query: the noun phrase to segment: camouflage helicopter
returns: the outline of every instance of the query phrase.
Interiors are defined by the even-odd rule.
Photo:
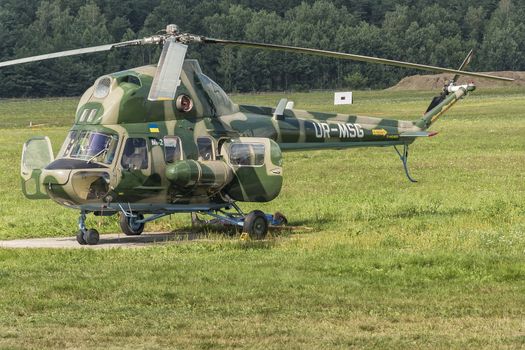
[[[270,225],[276,225],[284,221],[282,216],[266,214],[257,210],[244,214],[236,202],[267,202],[277,197],[281,190],[283,178],[282,151],[384,146],[393,146],[401,159],[407,178],[412,181],[407,165],[409,146],[416,138],[435,135],[427,129],[456,102],[475,89],[474,84],[456,85],[459,75],[505,80],[511,79],[463,71],[473,55],[471,51],[458,70],[346,53],[280,45],[218,39],[179,32],[177,25],[169,25],[159,34],[141,39],[0,62],[0,67],[140,45],[164,45],[158,65],[145,66],[101,76],[80,98],[73,126],[55,159],[48,137],[33,137],[24,144],[21,162],[22,191],[28,199],[51,199],[62,206],[80,211],[77,236],[78,243],[93,245],[99,242],[99,232],[85,226],[86,215],[109,216],[119,213],[121,230],[127,235],[141,235],[146,223],[174,213],[200,213],[233,225],[254,239],[264,238]],[[286,51],[455,74],[439,96],[434,97],[422,119],[410,121],[305,111],[293,109],[292,103],[282,98],[275,108],[234,104],[221,87],[204,74],[196,60],[185,59],[188,44],[212,44]]]

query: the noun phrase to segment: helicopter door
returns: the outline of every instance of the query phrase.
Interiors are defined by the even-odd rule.
[[[282,156],[281,151],[277,143],[267,138],[250,138],[241,138],[226,142],[221,149],[221,155],[225,158],[232,168],[235,175],[234,179],[225,191],[233,200],[256,202],[266,202],[274,199],[280,192],[282,185]]]
[[[21,184],[23,194],[29,199],[49,199],[41,180],[41,174],[43,169],[54,160],[54,157],[51,143],[48,137],[44,136],[45,137],[34,137],[24,143],[23,148],[21,162]]]
[[[120,166],[117,167],[121,175],[120,180],[115,190],[122,200],[130,201],[134,201],[149,197],[160,190],[161,181],[160,177],[156,172],[152,171],[153,164],[150,140],[145,137],[139,136],[129,136],[124,143],[123,152],[120,161]]]

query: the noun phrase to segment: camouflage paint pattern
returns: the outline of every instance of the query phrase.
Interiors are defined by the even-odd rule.
[[[428,136],[425,130],[455,103],[474,88],[460,87],[418,121],[403,121],[392,119],[306,111],[291,109],[276,117],[274,108],[234,104],[217,84],[203,74],[197,61],[185,60],[177,96],[185,95],[191,98],[193,105],[189,111],[183,113],[177,101],[152,102],[147,99],[156,66],[146,66],[111,74],[100,78],[84,94],[79,103],[71,132],[90,131],[116,135],[118,139],[114,158],[110,164],[103,164],[97,161],[73,160],[63,154],[68,142],[66,141],[57,159],[42,170],[40,181],[51,198],[59,204],[73,208],[114,208],[111,204],[140,207],[145,212],[156,212],[168,204],[225,204],[235,201],[270,201],[279,194],[282,184],[282,165],[281,150],[299,150],[403,145],[412,143],[418,136]],[[124,146],[128,138],[143,138],[147,146],[147,162],[142,169],[127,169],[122,166]],[[241,143],[264,145],[264,164],[246,166],[231,163],[231,146]],[[176,136],[180,140],[182,159],[170,164],[165,161],[165,137]],[[199,153],[198,140],[201,136],[210,138],[214,147],[211,156],[208,160]]]

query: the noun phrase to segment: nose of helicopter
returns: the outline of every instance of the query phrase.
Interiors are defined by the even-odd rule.
[[[61,204],[68,206],[82,204],[90,202],[101,202],[110,190],[109,186],[110,180],[110,175],[107,168],[95,167],[85,163],[87,168],[83,169],[75,168],[70,163],[67,170],[65,165],[55,161],[42,171],[42,181],[50,197]]]
[[[54,169],[50,170],[45,168],[42,172],[43,183],[47,185],[66,185],[69,180],[70,175],[72,170],[68,169]]]

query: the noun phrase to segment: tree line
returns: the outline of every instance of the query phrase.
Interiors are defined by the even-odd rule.
[[[3,0],[0,4],[0,61],[9,59],[133,39],[154,34],[170,23],[175,23],[184,31],[214,37],[318,48],[448,67],[457,67],[471,48],[477,52],[470,69],[482,71],[525,70],[525,25],[522,20],[525,14],[525,3],[511,0],[445,0],[437,2],[429,0],[212,0],[203,2],[187,0]],[[204,72],[230,92],[238,92],[343,88],[382,88],[393,84],[403,77],[417,72],[411,70],[288,53],[239,48],[191,45],[187,57],[199,59]],[[72,57],[0,69],[0,97],[41,96],[78,96],[100,75],[156,62],[160,49],[153,47],[134,47],[111,52]]]

